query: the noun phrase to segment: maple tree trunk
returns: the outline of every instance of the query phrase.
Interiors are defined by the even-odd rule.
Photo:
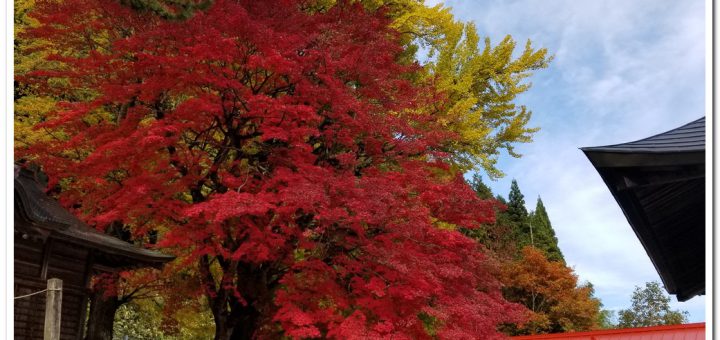
[[[244,298],[242,303],[225,289],[210,288],[206,292],[214,318],[216,327],[214,340],[248,340],[256,338],[266,338],[271,335],[260,334],[261,324],[272,316],[272,291],[276,284],[267,280],[267,270],[261,270],[256,266],[245,264],[231,263],[219,261],[226,274],[238,275],[242,278],[237,288]],[[212,280],[208,257],[200,259],[200,271],[205,274],[208,282]]]
[[[230,313],[212,308],[216,327],[214,340],[249,340],[253,338],[258,328],[258,322],[260,318],[260,313],[253,307],[249,306],[242,306],[237,303],[233,303],[233,311]],[[220,304],[216,304],[218,307]]]
[[[215,325],[215,333],[214,340],[225,340],[230,339],[233,329],[229,324],[227,315],[216,315],[214,310],[213,310]]]
[[[241,306],[238,304],[234,307],[239,309],[236,309],[234,314],[236,315],[235,326],[232,333],[231,340],[251,340],[255,334],[258,327],[259,313],[255,308],[249,305],[247,306]]]
[[[119,300],[115,297],[105,298],[103,291],[97,291],[92,293],[91,298],[90,309],[86,336],[84,340],[111,340],[113,333],[113,324],[116,310],[125,302]]]

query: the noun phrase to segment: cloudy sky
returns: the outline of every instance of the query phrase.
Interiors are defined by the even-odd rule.
[[[485,180],[495,192],[507,197],[511,179],[516,178],[530,210],[541,195],[559,239],[559,244],[569,265],[573,266],[580,279],[592,282],[606,309],[616,310],[628,307],[634,287],[660,278],[652,264],[602,180],[578,147],[615,144],[639,139],[680,126],[704,115],[705,40],[704,1],[644,0],[601,0],[587,1],[565,0],[448,0],[443,3],[462,21],[474,21],[481,36],[488,36],[495,43],[510,33],[522,45],[529,38],[536,47],[546,47],[555,58],[550,67],[538,73],[531,79],[533,87],[519,100],[533,111],[531,125],[541,127],[533,143],[517,148],[525,156],[520,159],[502,158],[499,165],[507,177],[493,182]],[[689,311],[691,322],[705,321],[705,298],[700,296],[679,304],[673,296],[673,307]]]

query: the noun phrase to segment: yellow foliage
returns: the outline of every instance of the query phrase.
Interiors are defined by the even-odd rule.
[[[55,107],[56,101],[49,97],[37,96],[24,96],[15,101],[14,131],[15,135],[16,148],[23,148],[34,143],[46,141],[52,138],[48,131],[35,129],[34,126],[42,121],[48,112],[49,112]]]
[[[420,60],[424,65],[424,72],[418,81],[433,84],[445,97],[445,103],[439,110],[436,106],[423,111],[436,115],[439,122],[460,136],[459,140],[445,146],[446,151],[450,152],[458,170],[465,171],[480,167],[492,178],[502,177],[503,173],[495,167],[498,155],[504,149],[513,157],[521,156],[514,151],[513,144],[531,142],[533,133],[539,129],[527,126],[532,113],[525,107],[513,104],[516,97],[529,89],[531,84],[523,81],[536,70],[546,68],[551,60],[546,49],[534,49],[529,40],[525,45],[524,49],[518,57],[512,58],[517,43],[508,35],[498,44],[493,46],[489,38],[485,38],[482,46],[474,23],[463,23],[454,18],[449,8],[440,4],[431,7],[424,5],[422,1],[406,0],[367,0],[362,3],[371,10],[385,5],[387,13],[393,20],[392,26],[403,35],[403,41],[414,59],[416,51],[421,50],[426,54],[426,60]]]
[[[55,107],[56,102],[53,98],[34,94],[32,89],[16,84],[15,88],[14,117],[14,137],[16,149],[25,148],[32,144],[49,140],[51,137],[50,133],[44,130],[37,130],[33,127],[43,121],[48,113]],[[15,76],[23,75],[41,65],[49,52],[44,49],[35,49],[45,45],[44,41],[22,39],[20,35],[28,29],[39,25],[38,21],[27,15],[35,4],[35,0],[15,0],[14,5],[15,12],[14,23],[14,33],[15,39],[14,60]]]

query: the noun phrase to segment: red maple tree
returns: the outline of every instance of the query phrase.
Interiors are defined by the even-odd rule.
[[[474,228],[493,220],[492,203],[479,200],[458,174],[450,169],[436,146],[455,137],[433,121],[433,112],[417,112],[428,100],[439,101],[432,88],[417,88],[407,79],[419,67],[395,62],[402,49],[382,13],[368,13],[360,5],[340,4],[322,13],[307,14],[301,1],[220,1],[186,21],[168,21],[124,7],[114,1],[90,0],[48,1],[36,5],[41,27],[29,33],[35,38],[51,40],[60,52],[51,56],[56,68],[34,72],[23,80],[45,91],[66,94],[64,104],[40,127],[54,132],[55,141],[31,147],[28,153],[43,165],[64,204],[100,230],[113,223],[123,223],[140,239],[155,231],[160,235],[159,246],[179,256],[179,261],[195,267],[216,322],[216,339],[265,338],[282,334],[294,338],[411,338],[487,339],[500,337],[495,325],[520,319],[520,306],[503,300],[497,280],[477,243],[446,225]]]

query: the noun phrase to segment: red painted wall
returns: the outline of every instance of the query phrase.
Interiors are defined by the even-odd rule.
[[[585,332],[563,333],[512,337],[513,340],[534,340],[547,339],[578,340],[705,340],[705,323],[692,323],[689,324],[635,328],[604,330]]]

